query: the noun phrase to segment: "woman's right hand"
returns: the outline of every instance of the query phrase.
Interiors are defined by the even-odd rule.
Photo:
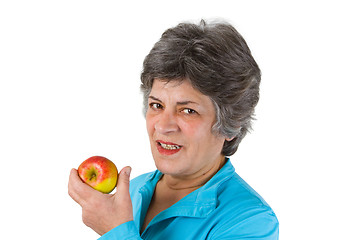
[[[115,194],[105,194],[93,189],[81,180],[76,169],[71,170],[69,178],[68,190],[69,194],[82,208],[82,218],[85,225],[91,228],[100,235],[102,235],[121,224],[133,220],[133,213],[131,200],[129,190],[130,175],[131,169],[130,167],[124,167],[119,174],[116,192]]]

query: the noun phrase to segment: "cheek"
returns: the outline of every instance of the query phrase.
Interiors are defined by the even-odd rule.
[[[181,129],[183,133],[184,134],[190,139],[192,139],[196,141],[201,140],[207,137],[211,130],[211,126],[208,124],[204,124],[204,122],[200,120],[196,121],[196,120],[192,121],[183,121],[179,123]]]
[[[154,118],[152,117],[148,114],[146,114],[146,126],[148,133],[149,134],[154,131]]]
[[[192,145],[202,149],[204,148],[210,150],[209,152],[215,151],[216,152],[221,151],[223,145],[225,140],[225,138],[221,136],[217,136],[213,134],[212,129],[212,123],[208,123],[204,124],[204,122],[192,122],[191,124],[187,123],[189,124],[184,125],[182,131],[193,144]]]

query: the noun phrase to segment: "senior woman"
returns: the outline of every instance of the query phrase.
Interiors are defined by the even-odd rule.
[[[182,23],[164,32],[161,38],[154,46],[144,61],[141,78],[147,129],[152,153],[157,170],[137,177],[129,183],[131,167],[125,167],[120,171],[116,194],[109,195],[103,194],[92,189],[80,180],[75,169],[71,171],[69,182],[69,195],[82,206],[84,223],[102,236],[101,240],[134,239],[168,240],[177,239],[254,239],[271,240],[278,239],[278,220],[270,207],[235,171],[228,156],[235,154],[239,144],[251,127],[251,121],[259,96],[260,70],[242,36],[229,23],[218,23],[208,24],[203,21],[198,24]]]

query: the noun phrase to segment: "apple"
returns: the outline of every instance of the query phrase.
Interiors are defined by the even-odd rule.
[[[118,175],[118,171],[115,164],[110,160],[104,157],[100,156],[94,156],[89,158],[82,162],[78,168],[78,173],[83,182],[87,183],[89,185],[93,188],[103,193],[110,193],[115,187],[117,183]]]

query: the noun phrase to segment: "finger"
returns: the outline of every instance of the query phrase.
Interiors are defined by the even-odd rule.
[[[124,167],[120,172],[118,177],[117,188],[117,192],[123,193],[123,194],[127,192],[128,195],[129,193],[129,188],[130,176],[131,170],[132,170],[130,166],[126,166],[128,167]]]
[[[68,188],[69,194],[77,203],[83,207],[86,201],[86,199],[89,199],[94,193],[95,195],[97,191],[93,189],[88,185],[83,182],[80,178],[76,169],[72,169],[70,173],[69,180]]]
[[[71,169],[69,177],[68,188],[68,193],[73,200],[77,202],[77,203],[81,205],[80,201],[81,201],[76,189],[80,188],[78,187],[79,183],[78,184],[77,176],[78,174],[76,169]]]

